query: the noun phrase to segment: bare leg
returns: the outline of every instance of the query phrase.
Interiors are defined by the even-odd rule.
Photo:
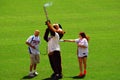
[[[30,64],[30,72],[32,72],[33,64]]]
[[[37,64],[34,64],[34,74],[37,75],[39,74],[36,72],[36,70]]]
[[[82,69],[83,71],[82,64],[82,58],[80,56],[78,59],[79,63],[80,75],[82,74]]]
[[[34,70],[36,70],[36,68],[37,64],[34,64]]]
[[[87,57],[85,57],[83,58],[84,70],[84,74],[86,74],[86,69],[87,65],[86,61],[87,63]]]
[[[32,56],[30,54],[30,72],[32,72],[33,67],[32,60]]]

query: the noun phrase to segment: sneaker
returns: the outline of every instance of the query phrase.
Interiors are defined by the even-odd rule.
[[[62,74],[59,74],[59,79],[60,79],[64,76]]]
[[[60,79],[63,77],[62,74],[56,74],[56,76],[59,80]]]
[[[28,76],[30,77],[34,77],[34,75],[31,71],[31,74],[30,72]]]
[[[84,71],[84,75],[86,75],[87,71],[85,69]]]
[[[56,74],[53,78],[52,76],[52,80],[58,80],[62,78],[63,77],[62,74]]]
[[[38,72],[35,72],[32,74],[37,75],[38,75]]]
[[[78,77],[82,77],[83,75],[81,72],[78,76]]]
[[[52,79],[56,74],[54,72],[51,76]]]

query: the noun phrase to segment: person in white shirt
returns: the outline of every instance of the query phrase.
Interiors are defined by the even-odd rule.
[[[39,35],[40,31],[39,30],[35,30],[34,35],[31,35],[26,41],[27,46],[28,44],[28,48],[30,55],[30,62],[31,60],[30,65],[30,71],[29,76],[34,76],[39,74],[36,72],[37,63],[38,64],[40,59],[39,54],[40,54],[39,47],[40,39]],[[33,72],[33,70],[34,70],[34,71]]]
[[[88,41],[89,39],[84,32],[80,32],[79,35],[80,37],[77,39],[75,39],[71,40],[73,39],[65,40],[65,39],[62,41],[67,42],[76,42],[77,44],[77,54],[79,63],[80,73],[78,76],[80,77],[85,76],[87,71],[86,70],[86,65],[88,53]],[[84,73],[83,70],[83,68],[84,69]],[[84,68],[83,67],[84,65]]]
[[[51,21],[46,21],[46,24],[48,28],[47,28],[45,33],[44,38],[48,43],[48,54],[51,67],[54,73],[51,75],[52,80],[53,79],[57,79],[58,80],[58,79],[62,78],[62,70],[61,61],[60,48],[59,41],[63,36],[65,32],[60,28],[62,26],[59,24],[53,24],[53,25],[49,22]],[[49,36],[50,33],[50,38]]]

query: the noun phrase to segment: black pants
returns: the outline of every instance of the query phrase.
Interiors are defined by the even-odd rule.
[[[54,51],[50,56],[49,54],[49,59],[51,67],[54,72],[54,74],[62,74],[62,69],[61,62],[61,58],[60,51]]]

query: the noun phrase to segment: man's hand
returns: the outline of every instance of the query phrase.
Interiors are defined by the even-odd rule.
[[[34,49],[35,49],[35,46],[30,46]]]
[[[35,49],[35,46],[33,46],[28,42],[26,42],[26,44],[34,49]]]

